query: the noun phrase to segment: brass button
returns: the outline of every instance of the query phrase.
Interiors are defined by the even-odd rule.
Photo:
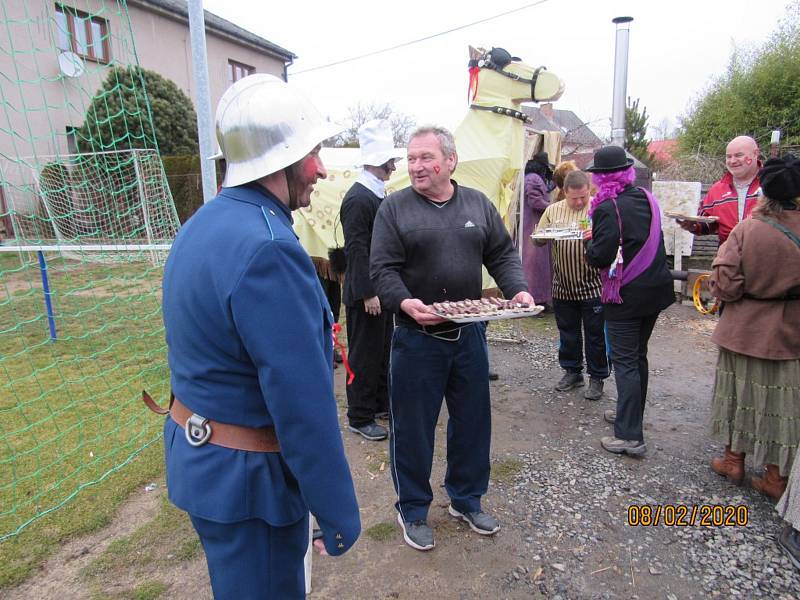
[[[337,547],[340,548],[344,548],[344,544],[343,543],[339,543]]]
[[[336,539],[340,539],[339,540],[343,539],[343,538],[342,534],[338,533],[336,535]]]

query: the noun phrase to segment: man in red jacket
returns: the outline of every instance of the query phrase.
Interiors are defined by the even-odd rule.
[[[730,232],[738,222],[749,216],[761,193],[760,183],[757,175],[761,165],[759,158],[759,148],[754,139],[748,136],[738,136],[729,143],[726,149],[726,163],[727,173],[711,187],[708,193],[701,202],[698,211],[698,215],[718,217],[718,221],[711,223],[696,223],[680,220],[678,222],[682,228],[696,235],[718,234],[720,244],[726,240]]]

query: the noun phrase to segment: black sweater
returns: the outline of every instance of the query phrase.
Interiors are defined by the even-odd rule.
[[[622,304],[604,304],[605,320],[620,320],[638,318],[664,310],[675,301],[673,281],[668,269],[662,233],[654,260],[644,272],[621,289]],[[638,188],[627,186],[616,199],[623,230],[623,268],[628,266],[644,244],[649,234],[652,213],[646,195]],[[599,269],[609,267],[615,259],[619,245],[619,228],[613,201],[607,200],[597,207],[592,217],[592,239],[585,244],[587,263]]]
[[[348,306],[355,306],[365,299],[377,296],[369,275],[369,257],[374,219],[382,200],[366,187],[357,181],[349,190],[345,196],[340,211],[340,218],[343,230],[347,263],[343,288],[343,303]]]
[[[370,257],[370,274],[383,306],[399,315],[399,322],[414,322],[400,310],[401,301],[416,297],[426,303],[481,298],[483,264],[508,299],[527,288],[519,257],[497,210],[483,193],[473,189],[459,186],[454,182],[455,189],[453,197],[440,207],[409,187],[390,195],[382,202],[375,219]]]

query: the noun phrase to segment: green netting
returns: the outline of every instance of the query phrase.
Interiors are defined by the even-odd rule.
[[[160,301],[163,259],[179,225],[154,136],[155,131],[124,0],[77,0],[71,3],[0,0],[0,234],[4,240],[0,248],[0,541],[20,532],[27,524],[79,496],[82,489],[105,478],[159,439],[161,422],[143,408],[140,398],[142,388],[163,399],[169,391]]]

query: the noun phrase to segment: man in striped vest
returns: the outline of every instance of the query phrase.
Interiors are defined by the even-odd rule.
[[[556,391],[565,391],[578,387],[584,386],[583,365],[585,355],[586,369],[590,377],[589,386],[584,395],[588,400],[598,400],[602,397],[604,381],[609,375],[609,369],[605,343],[603,307],[601,301],[601,282],[599,270],[587,265],[584,259],[584,248],[582,240],[534,240],[538,244],[552,243],[553,279],[553,304],[556,321],[560,333],[559,362],[565,373],[555,387]],[[574,223],[587,223],[590,197],[590,180],[583,171],[573,171],[567,174],[564,183],[565,199],[548,206],[544,212],[539,224],[540,229],[559,225],[568,226]]]

